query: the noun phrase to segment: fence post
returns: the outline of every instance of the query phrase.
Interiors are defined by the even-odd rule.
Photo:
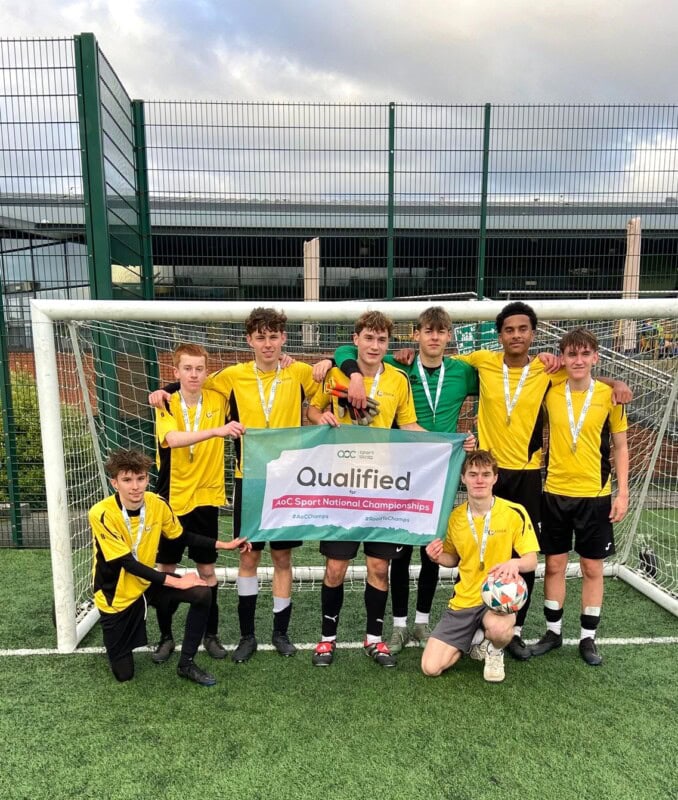
[[[134,129],[135,163],[135,176],[138,216],[139,235],[141,248],[141,280],[142,296],[144,300],[154,300],[154,285],[152,243],[148,186],[148,178],[144,104],[142,100],[132,100],[131,107]],[[159,361],[155,348],[149,344],[145,344],[142,349],[147,367],[147,375],[149,386],[154,388],[160,386]]]
[[[150,209],[148,189],[148,179],[147,156],[145,133],[145,120],[144,103],[140,100],[133,100],[131,106],[134,128],[135,158],[135,171],[137,192],[138,214],[138,223],[141,242],[142,268],[141,278],[143,299],[148,300],[154,299],[154,285]]]
[[[485,297],[485,271],[487,224],[487,201],[490,145],[491,115],[491,103],[486,103],[484,109],[484,123],[482,168],[480,216],[479,242],[477,272],[476,294],[479,300]]]
[[[99,51],[96,39],[92,33],[83,33],[74,37],[76,75],[85,215],[85,226],[88,254],[91,299],[113,299],[112,265],[105,176],[103,127],[102,123],[99,60]],[[117,444],[119,437],[117,394],[117,381],[112,358],[115,348],[110,336],[103,334],[94,334],[95,351],[102,366],[102,374],[97,383],[98,410],[105,420],[106,434],[110,442]]]
[[[9,363],[9,351],[7,338],[8,330],[5,323],[2,283],[0,280],[0,402],[2,406],[2,424],[6,458],[11,535],[12,541],[15,546],[21,546],[23,542],[23,535],[21,513],[21,501],[18,477],[18,471],[16,441]]]
[[[388,182],[387,221],[387,274],[386,299],[391,301],[394,297],[394,214],[395,210],[394,197],[395,144],[395,102],[390,102],[389,107]]]
[[[84,199],[90,287],[94,299],[113,299],[110,244],[106,196],[98,55],[98,47],[94,34],[85,33],[75,36],[76,72]]]

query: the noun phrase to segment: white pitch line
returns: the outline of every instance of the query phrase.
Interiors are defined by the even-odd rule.
[[[20,649],[14,650],[0,649],[0,657],[21,656],[19,657],[36,656],[69,655],[80,655],[103,654],[105,651],[103,647],[85,647],[76,649],[74,653],[62,654],[56,649],[43,648],[39,649]],[[661,645],[678,644],[678,637],[636,637],[628,638],[612,637],[596,639],[597,644],[604,646],[614,646]],[[353,649],[357,650],[363,647],[363,642],[337,642],[337,649]],[[315,651],[316,643],[296,644],[297,649],[303,651]],[[271,651],[275,649],[272,644],[258,644],[258,651]],[[579,644],[579,639],[564,639],[562,643],[566,646],[575,646]],[[152,652],[154,648],[148,647],[136,649],[135,653]],[[529,645],[534,644],[538,641],[534,639],[525,641]],[[418,647],[416,643],[408,643],[407,647],[413,648]],[[236,647],[235,643],[230,645],[226,644],[227,649]]]

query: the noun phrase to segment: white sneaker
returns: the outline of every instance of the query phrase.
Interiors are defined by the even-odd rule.
[[[487,653],[487,649],[489,642],[488,638],[484,638],[480,643],[473,644],[469,652],[470,658],[477,661],[485,661]]]
[[[492,654],[488,651],[486,654],[483,675],[485,681],[495,683],[503,682],[505,678],[504,659],[504,651],[503,650],[493,650]]]

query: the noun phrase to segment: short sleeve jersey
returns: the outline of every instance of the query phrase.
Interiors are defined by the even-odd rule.
[[[549,423],[549,447],[546,460],[547,468],[544,488],[546,492],[569,497],[586,497],[605,496],[611,494],[610,434],[625,432],[628,426],[625,406],[612,404],[612,388],[596,380],[591,403],[577,438],[576,453],[572,449],[572,439],[566,401],[566,382],[550,389],[546,397],[546,406]],[[577,424],[587,394],[587,390],[571,392],[574,423]]]
[[[490,450],[501,468],[514,470],[539,469],[541,465],[543,434],[543,403],[548,388],[565,380],[566,375],[564,369],[552,375],[547,374],[541,361],[536,358],[531,361],[525,382],[507,424],[503,371],[503,352],[480,350],[467,355],[455,357],[474,367],[478,372],[480,387],[478,411],[478,443],[480,448]],[[513,398],[522,375],[522,367],[508,369],[510,398]]]
[[[496,497],[491,512],[489,533],[484,558],[484,570],[480,569],[480,549],[478,543],[482,543],[484,517],[474,518],[475,539],[469,527],[466,502],[455,508],[450,516],[443,548],[444,552],[459,554],[459,581],[455,587],[455,593],[449,602],[449,608],[453,610],[472,608],[482,604],[481,589],[490,568],[511,559],[513,550],[520,556],[540,550],[537,539],[528,514],[522,505]]]
[[[417,418],[407,375],[385,363],[380,374],[374,398],[379,404],[379,411],[370,424],[374,428],[390,428],[395,421],[399,426],[416,423]],[[349,378],[336,367],[331,369],[325,379],[323,390],[319,391],[310,403],[321,411],[331,404],[333,412],[341,424],[352,424],[351,417],[347,410],[340,407],[337,398],[326,391],[337,385],[348,386]],[[371,396],[375,378],[365,377],[365,387],[367,394]]]
[[[409,378],[418,424],[429,431],[444,432],[452,432],[456,430],[460,411],[465,399],[469,395],[477,395],[479,390],[477,373],[473,367],[461,360],[448,358],[443,359],[444,374],[438,402],[436,400],[441,369],[422,368],[429,392],[427,396],[416,359],[410,366],[401,364],[388,354],[383,361],[405,373]],[[357,349],[352,344],[338,348],[335,354],[335,360],[340,366],[346,358],[356,359]],[[431,404],[435,405],[435,415]]]
[[[183,515],[200,506],[220,506],[226,504],[224,470],[224,438],[216,437],[194,444],[192,460],[190,447],[170,448],[166,441],[166,435],[172,431],[193,431],[197,406],[187,408],[188,428],[185,423],[179,392],[174,392],[170,398],[169,409],[156,410],[156,430],[158,478],[155,491],[168,501],[176,514]],[[223,394],[203,388],[201,411],[197,430],[209,430],[223,425],[226,419],[228,404]]]
[[[206,388],[216,390],[228,399],[231,419],[240,421],[246,428],[275,428],[298,427],[303,423],[302,411],[304,400],[310,400],[320,387],[313,379],[311,366],[302,362],[294,362],[284,369],[265,372],[256,369],[254,360],[227,367],[209,377],[205,384]],[[242,477],[242,453],[240,440],[235,441],[238,458],[236,477]],[[269,405],[274,384],[275,388],[268,424],[264,410]]]
[[[128,573],[116,560],[132,554],[138,534],[140,515],[133,513],[129,515],[130,530],[124,519],[118,495],[114,494],[101,501],[91,508],[88,515],[93,537],[94,559],[93,567],[94,599],[96,607],[104,613],[118,613],[124,610],[141,596],[149,585],[148,581]],[[153,569],[161,535],[173,540],[182,534],[182,527],[167,502],[156,493],[146,492],[144,496],[145,517],[144,526],[138,545],[136,560]]]

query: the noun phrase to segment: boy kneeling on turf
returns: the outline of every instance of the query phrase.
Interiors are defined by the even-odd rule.
[[[468,454],[463,465],[461,479],[467,489],[468,501],[457,507],[450,516],[445,540],[435,539],[426,547],[430,559],[444,567],[459,567],[459,579],[447,610],[428,641],[422,656],[421,668],[426,676],[436,677],[454,665],[465,652],[477,660],[484,660],[484,679],[489,682],[502,682],[505,676],[503,648],[512,640],[515,614],[501,614],[490,610],[482,603],[481,588],[490,574],[505,581],[516,581],[520,573],[533,571],[536,567],[539,546],[529,516],[523,506],[492,495],[498,476],[498,466],[493,456],[486,450],[476,450]],[[513,550],[519,555],[516,559],[511,557]]]
[[[215,679],[195,664],[194,658],[204,634],[212,600],[210,589],[202,578],[192,572],[181,576],[157,571],[153,568],[160,538],[176,539],[184,534],[189,545],[220,550],[249,549],[250,544],[241,538],[228,542],[217,541],[191,532],[184,532],[167,502],[158,495],[147,491],[152,460],[136,450],[122,450],[112,453],[104,466],[115,493],[93,506],[88,513],[93,535],[94,556],[93,575],[95,605],[99,609],[105,647],[114,676],[121,682],[130,680],[134,675],[133,649],[147,644],[145,617],[147,604],[166,610],[182,603],[189,603],[180,659],[177,669],[178,675],[201,685],[210,686],[216,683]]]

